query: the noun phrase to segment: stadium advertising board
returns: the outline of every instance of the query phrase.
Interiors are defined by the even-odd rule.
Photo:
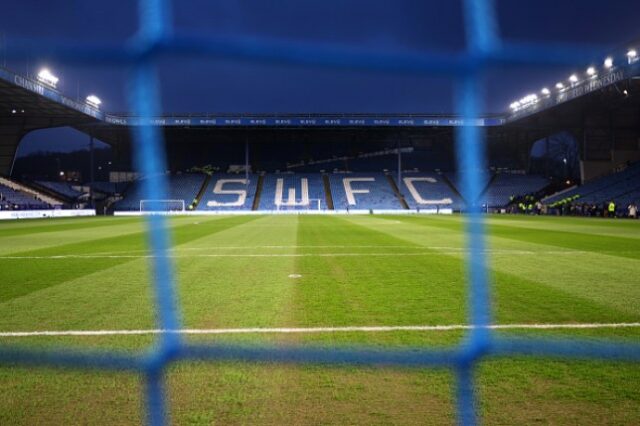
[[[453,117],[379,117],[341,116],[341,118],[316,116],[312,117],[304,116],[279,117],[275,116],[271,117],[234,116],[226,117],[173,117],[153,118],[145,120],[138,117],[111,116],[107,115],[104,120],[111,124],[132,126],[151,125],[155,126],[178,127],[182,126],[191,127],[306,127],[454,127],[466,125],[464,120]],[[471,125],[480,126],[498,126],[504,123],[504,118],[481,118],[472,121]]]
[[[32,219],[49,218],[76,217],[96,216],[96,211],[92,209],[70,209],[68,210],[54,209],[48,210],[12,210],[0,211],[0,220]]]

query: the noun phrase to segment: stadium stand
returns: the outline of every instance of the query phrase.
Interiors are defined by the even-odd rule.
[[[461,193],[461,188],[462,188],[460,179],[459,175],[455,172],[447,172],[442,175],[457,191]],[[481,180],[480,185],[485,192],[493,176],[488,173],[482,174],[482,182]]]
[[[91,187],[93,191],[100,192],[104,194],[119,194],[124,193],[130,184],[130,182],[116,182],[118,183],[110,182],[97,181],[88,183],[87,186]]]
[[[314,174],[298,174],[287,173],[283,174],[269,174],[265,176],[263,185],[260,196],[259,210],[294,210],[298,211],[303,210],[327,210],[327,204],[325,197],[322,175],[318,173]]]
[[[211,178],[204,193],[197,206],[197,210],[204,211],[247,211],[252,209],[253,203],[256,195],[257,185],[259,178],[258,174],[249,174],[249,182],[247,182],[244,174],[215,174]]]
[[[589,339],[566,339],[538,336],[517,338],[495,333],[490,329],[492,295],[487,286],[482,219],[472,216],[466,231],[469,272],[468,300],[470,329],[462,345],[435,351],[429,349],[372,351],[350,346],[325,350],[302,346],[261,346],[187,344],[169,334],[160,336],[159,343],[142,355],[127,356],[117,352],[85,352],[71,353],[60,350],[17,349],[3,344],[3,362],[12,365],[86,368],[134,371],[145,379],[144,396],[148,424],[167,424],[169,408],[164,394],[166,371],[172,362],[183,361],[282,362],[292,364],[425,367],[447,369],[455,379],[454,395],[458,424],[476,425],[476,408],[484,404],[475,395],[477,376],[474,371],[485,357],[509,356],[556,357],[639,362],[638,344]],[[461,105],[456,108],[469,121],[477,116],[477,109],[484,99],[480,77],[487,68],[508,64],[547,66],[565,65],[568,59],[585,57],[588,50],[599,51],[600,47],[588,43],[577,50],[574,45],[550,41],[516,45],[500,42],[493,1],[465,1],[463,5],[468,50],[451,54],[406,55],[403,51],[393,51],[393,55],[372,53],[345,55],[342,47],[310,45],[285,41],[275,45],[258,37],[252,40],[252,49],[242,49],[245,45],[233,39],[221,45],[231,54],[241,55],[246,60],[277,61],[316,66],[346,66],[417,73],[427,75],[449,73],[462,88]],[[141,2],[140,33],[152,36],[133,39],[137,47],[131,50],[130,43],[110,50],[94,49],[83,40],[69,42],[66,49],[58,49],[58,56],[100,64],[117,64],[117,58],[128,57],[138,78],[132,79],[129,89],[135,113],[150,120],[150,113],[157,108],[158,88],[153,85],[155,55],[148,54],[157,50],[168,53],[193,52],[202,56],[210,45],[220,50],[220,40],[201,38],[177,38],[170,24],[169,2]],[[167,260],[167,241],[163,218],[158,218],[155,226],[149,227],[152,266],[165,273],[155,274],[156,314],[159,326],[171,330],[180,328],[180,305],[174,297],[173,264]],[[150,173],[151,182],[155,183],[162,166],[162,138],[144,128],[134,134],[134,147],[145,159],[141,172]],[[481,132],[464,131],[458,135],[461,151],[460,164],[467,164],[474,178],[478,174],[482,159],[474,148],[484,142]],[[469,179],[465,183],[466,192],[475,198],[480,194],[479,180]],[[295,53],[303,49],[304,54],[282,55],[291,48]],[[14,49],[12,54],[24,56],[22,49]],[[378,186],[384,182],[373,179]],[[523,117],[528,111],[517,112]]]
[[[499,173],[491,180],[489,186],[484,194],[483,201],[488,207],[496,208],[506,206],[510,201],[511,197],[513,197],[535,193],[541,190],[550,183],[546,178],[534,175]]]
[[[570,190],[548,197],[543,200],[545,204],[551,205],[562,200],[577,197],[578,202],[592,204],[600,204],[611,200],[615,200],[619,206],[633,202],[637,203],[640,199],[640,162],[631,165],[622,171],[594,179]]]
[[[52,206],[41,200],[40,200],[33,195],[10,187],[0,182],[0,210],[33,210],[48,209]]]
[[[454,169],[451,157],[445,150],[434,147],[430,149],[415,149],[408,153],[402,153],[402,168],[406,170],[413,169],[424,172],[430,172],[440,170],[445,171]],[[396,169],[395,165],[392,169]]]
[[[403,208],[388,180],[384,173],[336,173],[329,176],[332,196],[335,210],[398,210]]]
[[[288,172],[280,173],[250,174],[248,186],[245,180],[245,174],[215,173],[206,184],[204,174],[180,174],[169,177],[169,200],[183,200],[186,209],[201,194],[196,207],[196,211],[242,211],[257,210],[265,212],[286,211],[312,211],[332,209],[327,199],[331,195],[334,210],[342,211],[401,210],[408,209],[417,211],[436,210],[447,208],[457,211],[465,210],[465,202],[456,188],[457,178],[452,172],[444,174],[404,171],[398,185],[392,173],[373,172],[335,173],[328,174],[330,194],[326,190],[321,173],[298,173]],[[508,204],[511,196],[520,196],[534,193],[547,186],[547,179],[533,175],[499,173],[490,182],[486,174],[484,203],[489,207],[502,207]],[[132,184],[122,200],[116,202],[115,211],[140,211],[141,189],[139,181]],[[631,192],[635,187],[620,187],[621,192]]]
[[[463,210],[464,204],[458,193],[444,180],[442,176],[436,174],[404,172],[399,187],[399,189],[410,209],[417,210],[444,208],[450,208],[454,210]]]
[[[60,208],[65,204],[60,199],[42,191],[9,178],[4,177],[0,177],[0,192],[4,192],[3,196],[7,203],[2,207],[6,209],[13,201],[12,209],[28,210],[31,209],[49,209],[53,207]]]
[[[84,193],[75,189],[69,184],[65,182],[45,181],[35,181],[36,184],[64,197],[73,200],[75,200],[84,195]]]
[[[184,200],[185,208],[192,203],[205,181],[205,175],[199,174],[176,174],[168,177],[168,199],[173,200]],[[125,193],[124,198],[116,203],[115,209],[119,211],[135,211],[140,210],[140,203],[144,198],[142,192],[142,187],[140,180],[133,183],[127,192]]]

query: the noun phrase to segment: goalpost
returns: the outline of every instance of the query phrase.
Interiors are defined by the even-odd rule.
[[[185,201],[182,199],[166,199],[162,200],[140,200],[140,212],[143,213],[170,214],[185,212]]]
[[[322,199],[309,199],[307,204],[305,201],[307,200],[296,199],[294,204],[286,204],[284,203],[280,204],[276,204],[276,211],[283,212],[289,211],[294,212],[299,212],[304,211],[311,212],[322,211]]]

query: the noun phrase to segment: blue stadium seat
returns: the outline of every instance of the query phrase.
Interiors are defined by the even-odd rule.
[[[550,183],[547,179],[540,176],[519,174],[500,173],[495,176],[484,195],[483,203],[490,207],[505,207],[510,201],[510,197],[515,197],[535,193],[546,187]]]
[[[184,200],[185,208],[194,200],[201,188],[205,179],[205,175],[201,174],[180,174],[168,176],[168,199],[175,200]],[[142,192],[142,188],[141,181],[135,181],[124,195],[124,198],[116,203],[115,208],[118,211],[135,211],[140,210],[140,201],[144,199]]]
[[[252,209],[254,199],[256,194],[257,184],[259,176],[255,174],[250,174],[248,183],[244,174],[214,174],[211,178],[203,195],[198,205],[197,210],[202,211],[247,211]]]
[[[463,193],[461,191],[462,185],[460,180],[460,176],[455,172],[448,172],[443,174],[459,193]],[[483,189],[487,189],[491,175],[488,173],[484,173],[486,174],[481,175],[482,181],[480,181],[480,185]]]
[[[343,174],[337,173],[329,175],[332,196],[335,210],[389,210],[393,209],[397,210],[402,209],[402,207],[388,180],[387,176],[383,173],[347,173]]]
[[[285,174],[269,174],[265,176],[260,197],[259,210],[318,210],[318,201],[319,199],[320,209],[325,210],[327,206],[323,182],[322,175],[318,173],[301,174],[283,173]]]
[[[69,199],[75,200],[84,194],[84,193],[73,188],[70,184],[66,182],[46,181],[36,181],[35,183],[43,187],[48,189],[53,192]]]
[[[0,210],[32,210],[51,209],[50,205],[30,194],[20,191],[14,189],[0,183]]]
[[[398,187],[410,209],[415,210],[424,210],[440,208],[450,208],[454,210],[462,210],[464,206],[463,199],[446,183],[441,175],[425,173],[417,173],[405,172],[403,175]]]
[[[640,192],[640,161],[617,173],[597,178],[571,190],[549,197],[543,201],[547,204],[552,204],[566,198],[570,198],[579,195],[578,203],[599,204],[614,200],[620,206],[634,202],[638,202],[638,192]]]

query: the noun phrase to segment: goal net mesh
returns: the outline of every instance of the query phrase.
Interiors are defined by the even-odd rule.
[[[216,58],[234,56],[249,60],[275,62],[286,64],[419,73],[423,75],[448,75],[455,79],[454,107],[463,125],[456,128],[457,161],[463,197],[470,202],[465,217],[469,329],[462,343],[444,349],[427,347],[414,350],[395,348],[375,350],[353,346],[329,348],[289,345],[250,346],[194,343],[183,340],[177,332],[160,332],[156,343],[141,354],[129,354],[109,351],[91,352],[16,347],[3,342],[0,346],[0,363],[11,365],[59,367],[133,372],[144,377],[143,390],[147,423],[157,425],[168,423],[167,396],[165,392],[165,373],[171,364],[181,360],[261,362],[326,365],[389,366],[449,369],[455,378],[455,405],[459,424],[476,424],[479,404],[476,400],[475,366],[488,356],[540,356],[584,358],[636,362],[640,361],[640,345],[581,339],[515,338],[496,334],[489,326],[492,320],[491,301],[486,271],[484,224],[480,203],[483,180],[480,175],[486,169],[483,156],[484,136],[482,129],[473,125],[480,115],[484,93],[481,77],[488,67],[529,66],[564,66],[590,62],[596,54],[605,53],[596,48],[531,43],[522,45],[500,40],[494,4],[492,0],[462,0],[467,44],[466,52],[427,52],[417,53],[379,49],[359,51],[338,46],[255,38],[250,40],[201,36],[180,37],[180,30],[172,28],[169,0],[139,0],[139,27],[132,39],[115,46],[81,44],[64,40],[23,40],[26,46],[46,46],[51,60],[75,60],[87,65],[102,67],[110,61],[120,66],[127,65],[131,70],[128,88],[133,114],[140,118],[141,125],[132,127],[134,162],[138,173],[150,177],[142,182],[144,197],[149,200],[167,199],[167,179],[162,172],[166,169],[162,129],[147,123],[161,114],[160,97],[156,63],[167,55],[185,53]],[[157,328],[161,330],[178,330],[182,327],[180,309],[175,293],[175,275],[169,253],[166,219],[163,215],[147,215],[156,307]],[[8,59],[20,58],[24,50],[8,46],[5,52]]]
[[[292,211],[292,212],[299,211],[320,211],[323,209],[323,205],[322,200],[318,199],[311,199],[307,200],[297,199],[292,203],[282,203],[276,205],[276,210],[281,212]]]

